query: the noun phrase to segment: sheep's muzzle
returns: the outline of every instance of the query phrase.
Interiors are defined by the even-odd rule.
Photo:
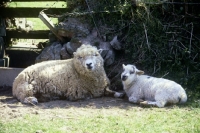
[[[91,70],[93,69],[92,63],[87,63],[89,64],[86,64],[88,69]]]
[[[129,77],[124,75],[123,75],[121,79],[123,80],[121,81],[124,81]]]

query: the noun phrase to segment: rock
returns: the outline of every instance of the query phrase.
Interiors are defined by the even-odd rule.
[[[66,48],[67,52],[71,54],[72,55],[75,50],[71,47],[71,43],[69,41],[66,46]]]
[[[88,24],[87,23],[83,23],[81,19],[82,18],[74,18],[71,17],[67,18],[64,22],[60,22],[56,28],[57,31],[59,35],[66,37],[72,38],[73,37],[86,37],[90,32],[89,28],[90,30],[90,28]]]
[[[56,41],[57,41],[57,39],[55,35],[54,35],[51,31],[48,36],[49,38],[49,42],[52,43]]]
[[[68,42],[66,46],[66,49],[69,54],[73,55],[73,54],[77,49],[78,48],[83,44],[81,43],[74,43]]]
[[[107,52],[105,59],[104,57],[105,66],[108,66],[114,63],[115,58],[115,54],[113,50],[109,50],[108,53]]]
[[[102,39],[100,39],[96,36],[92,35],[94,34],[90,34],[86,37],[73,37],[70,42],[73,46],[74,45],[79,44],[77,45],[84,44],[88,45],[97,46],[97,48],[102,41],[100,40]]]
[[[60,53],[62,46],[62,45],[58,43],[56,44],[55,44],[53,48],[54,60],[60,60],[61,59],[60,54]]]
[[[104,57],[105,59],[107,52],[108,54],[109,50],[100,49],[100,53],[103,59]]]
[[[111,42],[109,42],[98,37],[98,34],[96,29],[91,30],[91,29],[85,21],[80,18],[76,18],[70,17],[65,20],[66,21],[60,22],[58,26],[56,26],[56,30],[59,36],[61,36],[65,38],[71,38],[71,40],[66,43],[64,43],[62,48],[60,45],[52,45],[49,47],[45,48],[41,54],[37,57],[36,62],[40,61],[58,59],[67,59],[71,58],[74,52],[83,44],[95,46],[100,50],[100,53],[104,60],[105,64],[105,66],[108,66],[113,64],[115,59],[115,53],[114,48],[118,50],[122,49],[121,48],[121,44],[118,40],[117,36],[115,36]],[[51,34],[49,34],[50,42],[54,41],[57,39]]]
[[[68,31],[64,29],[58,29],[57,33],[59,36],[72,38],[74,36],[74,32],[72,31]]]
[[[115,57],[115,53],[109,42],[100,42],[99,46],[100,47],[98,48],[103,50],[101,54],[104,59],[105,65],[108,66],[114,63]]]
[[[122,48],[122,46],[120,45],[122,45],[119,41],[117,36],[116,35],[110,43],[113,48],[117,50],[121,50]]]
[[[109,42],[101,42],[103,41],[99,42],[98,48],[100,49],[107,50],[112,50],[113,49],[110,44]]]
[[[66,49],[67,45],[66,47],[67,44],[68,43],[64,44],[62,48],[61,49],[60,53],[61,57],[61,59],[67,59],[71,58],[71,56],[67,51]]]
[[[45,47],[39,56],[37,56],[35,61],[36,63],[49,60],[58,60],[62,59],[60,57],[60,52],[62,48],[62,45],[58,42],[54,42],[52,45]]]

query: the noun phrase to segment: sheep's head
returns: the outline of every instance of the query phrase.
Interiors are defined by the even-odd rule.
[[[121,78],[122,82],[126,82],[128,84],[136,80],[137,76],[140,75],[144,74],[144,71],[138,70],[136,67],[136,66],[128,64],[129,65],[123,65],[125,64],[122,65],[123,69],[123,73],[122,71]]]
[[[102,70],[103,66],[103,59],[99,53],[99,52],[96,47],[89,45],[85,45],[83,44],[82,46],[78,48],[76,52],[74,52],[74,57],[73,59],[74,65],[76,69],[79,73],[85,74],[86,72],[89,73],[87,72],[99,71],[100,67]]]

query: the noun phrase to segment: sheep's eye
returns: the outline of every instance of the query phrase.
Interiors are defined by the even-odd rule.
[[[79,56],[78,58],[79,60],[83,58],[84,57]]]
[[[134,71],[130,71],[130,74],[134,74]]]
[[[98,56],[98,53],[95,53],[94,56]]]

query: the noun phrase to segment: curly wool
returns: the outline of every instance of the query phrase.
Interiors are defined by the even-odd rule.
[[[57,98],[62,98],[70,100],[75,100],[88,98],[99,97],[103,95],[105,90],[109,85],[109,81],[106,75],[103,65],[103,60],[96,47],[93,47],[89,45],[82,45],[74,54],[74,58],[67,60],[61,60],[47,61],[36,64],[29,67],[23,70],[16,78],[13,84],[13,96],[22,102],[28,97],[36,97],[40,101],[46,101],[51,100]],[[89,70],[86,68],[85,61],[87,58],[94,60],[94,70]]]
[[[187,96],[184,89],[180,85],[173,81],[167,79],[161,78],[152,77],[147,75],[140,75],[144,73],[143,71],[139,70],[133,65],[126,65],[128,66],[123,65],[124,70],[121,76],[124,89],[128,97],[130,102],[137,103],[141,101],[141,99],[145,100],[147,104],[159,106],[157,107],[163,107],[168,103],[174,103],[172,104],[179,103],[183,103],[187,101]]]

